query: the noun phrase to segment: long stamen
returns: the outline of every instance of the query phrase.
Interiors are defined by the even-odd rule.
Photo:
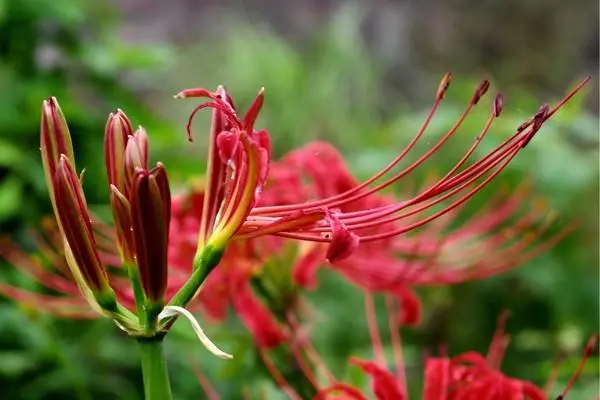
[[[437,110],[450,83],[451,77],[448,72],[442,80],[434,104],[420,129],[410,142],[399,155],[395,158],[385,167],[380,171],[362,183],[343,193],[330,197],[326,199],[310,201],[302,204],[302,208],[311,207],[318,207],[328,205],[335,201],[344,199],[353,194],[358,192],[372,183],[378,180],[398,164],[412,149],[427,129]],[[300,207],[296,205],[287,205],[283,206],[258,207],[253,210],[252,215],[268,214],[273,215],[278,215],[278,213],[283,213],[296,210]],[[467,110],[463,115],[468,112]]]
[[[397,318],[396,305],[395,299],[390,295],[386,295],[385,297],[387,312],[388,310],[388,322],[395,366],[397,378],[402,392],[408,394],[406,386],[406,372],[403,357],[402,342],[399,333],[399,329],[400,329]]]
[[[373,295],[369,292],[365,292],[364,297],[365,313],[367,321],[370,336],[373,348],[374,355],[377,362],[380,366],[386,366],[386,361],[385,356],[383,350],[383,346],[381,338],[379,332],[374,301]]]
[[[580,362],[576,370],[573,374],[566,386],[560,394],[555,400],[560,400],[564,399],[575,383],[579,377],[588,359],[594,351],[596,347],[596,344],[600,338],[600,334],[596,333],[589,340],[587,344]]]
[[[414,215],[431,208],[445,200],[464,191],[463,196],[436,213],[406,227],[376,234],[362,236],[361,241],[379,240],[417,228],[434,219],[448,213],[457,208],[497,176],[538,131],[543,123],[570,99],[590,78],[586,78],[553,108],[543,107],[525,124],[492,151],[459,172],[478,146],[482,139],[489,130],[494,119],[499,116],[502,108],[502,99],[499,94],[494,98],[492,114],[475,142],[443,178],[418,195],[407,201],[398,204],[339,214],[339,220],[349,229],[354,231],[387,224]],[[468,111],[472,108],[487,89],[488,84],[484,83],[480,87],[457,123],[437,144],[414,163],[390,179],[367,191],[360,190],[373,182],[391,169],[399,160],[400,156],[380,172],[349,191],[322,200],[312,201],[291,206],[257,207],[251,212],[245,225],[241,232],[249,233],[273,223],[293,210],[298,209],[310,210],[315,205],[337,206],[360,199],[379,190],[408,173],[431,155],[452,136]],[[328,226],[316,226],[280,232],[274,235],[302,240],[321,242],[329,242],[328,231]],[[466,191],[468,187],[483,177],[488,174],[473,190]],[[399,214],[400,210],[409,208],[405,213]],[[441,99],[437,96],[436,103]],[[418,203],[424,203],[414,208]]]
[[[266,351],[258,348],[258,353],[263,363],[273,378],[275,382],[284,393],[288,396],[290,400],[301,400],[300,396],[289,384],[281,373],[277,369],[270,359]]]

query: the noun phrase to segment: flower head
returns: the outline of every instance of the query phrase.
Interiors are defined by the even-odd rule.
[[[427,151],[398,172],[391,173],[413,150],[426,131],[448,88],[451,79],[448,73],[441,81],[433,106],[421,128],[407,146],[387,166],[364,182],[340,181],[341,190],[319,198],[275,205],[262,205],[258,203],[269,167],[269,156],[267,131],[253,131],[254,124],[263,101],[262,89],[244,119],[239,118],[227,93],[221,88],[215,93],[202,89],[189,89],[177,94],[178,98],[204,97],[208,100],[195,108],[188,124],[188,133],[196,111],[206,108],[214,108],[205,205],[207,215],[201,229],[199,250],[212,241],[222,248],[230,239],[237,240],[272,235],[319,243],[330,244],[326,254],[330,262],[342,261],[363,243],[380,242],[410,232],[454,211],[492,181],[529,142],[547,121],[586,83],[587,78],[553,108],[543,105],[532,117],[515,129],[511,135],[486,155],[474,161],[469,160],[502,111],[503,101],[500,93],[494,97],[489,117],[473,143],[450,170],[414,195],[392,203],[373,200],[383,189],[391,187],[422,165],[456,134],[465,120],[489,89],[489,81],[484,81],[478,86],[466,108],[452,128]],[[320,169],[323,175],[344,176],[337,169],[339,162]],[[363,201],[362,207],[350,209],[350,205],[360,205]],[[306,161],[307,168],[314,168]]]

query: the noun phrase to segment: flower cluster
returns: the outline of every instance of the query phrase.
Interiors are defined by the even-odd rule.
[[[63,315],[90,316],[90,308],[113,319],[119,327],[136,337],[164,336],[178,315],[188,316],[198,336],[216,355],[227,356],[212,345],[187,309],[199,305],[213,317],[220,318],[231,303],[260,346],[270,348],[283,342],[291,334],[285,312],[297,305],[294,291],[299,287],[316,288],[316,269],[325,262],[367,292],[384,292],[400,300],[399,323],[416,324],[420,317],[419,302],[411,287],[479,279],[505,271],[531,258],[560,238],[564,231],[542,243],[529,239],[543,236],[548,226],[543,211],[522,208],[519,199],[528,192],[522,187],[468,219],[462,227],[449,226],[468,200],[489,184],[532,139],[544,124],[587,82],[587,78],[554,107],[544,105],[494,149],[475,159],[476,150],[502,112],[503,100],[499,93],[492,99],[489,116],[472,144],[448,171],[410,193],[397,185],[417,169],[422,168],[458,131],[489,89],[489,81],[482,81],[452,128],[423,153],[409,160],[425,134],[450,85],[450,73],[441,80],[432,107],[421,128],[398,155],[381,170],[361,183],[352,176],[339,153],[330,145],[318,142],[292,152],[278,162],[272,162],[269,132],[254,128],[265,98],[262,89],[242,117],[223,86],[212,92],[202,88],[182,90],[175,98],[203,98],[190,117],[187,130],[191,141],[191,123],[198,110],[212,109],[205,187],[186,195],[172,197],[165,167],[161,163],[149,168],[149,136],[141,126],[135,132],[129,119],[120,109],[110,115],[105,128],[104,152],[114,226],[107,225],[94,217],[88,209],[75,162],[69,130],[56,99],[50,98],[42,103],[41,148],[47,183],[56,218],[56,228],[49,227],[41,248],[54,271],[48,271],[43,260],[30,258],[8,243],[0,245],[0,254],[64,297],[40,296],[1,283],[0,290],[9,296]],[[271,276],[262,273],[264,266],[287,251],[292,242],[293,257],[284,259],[293,266],[293,282],[283,295],[264,290],[260,299],[251,286],[257,279],[264,289]],[[516,220],[508,234],[504,228],[509,220]]]

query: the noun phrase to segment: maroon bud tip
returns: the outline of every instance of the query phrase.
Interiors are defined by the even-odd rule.
[[[488,90],[490,86],[490,82],[488,80],[484,80],[480,85],[476,91],[474,95],[472,100],[472,104],[475,105],[478,103],[482,96],[486,95],[485,94]]]
[[[146,170],[144,156],[140,147],[140,142],[133,136],[129,136],[125,149],[124,162],[124,168],[126,188],[125,193],[128,198],[135,179],[135,177],[139,170]]]
[[[503,96],[501,93],[497,93],[494,98],[493,109],[494,115],[495,117],[499,117],[502,111],[503,105]]]
[[[438,89],[436,96],[436,100],[441,100],[444,96],[450,84],[452,77],[451,73],[447,72],[443,77],[439,84]]]
[[[146,130],[142,126],[138,126],[138,128],[133,135],[138,144],[141,153],[142,161],[143,168],[147,168],[148,164],[149,142],[148,136]]]
[[[109,185],[115,185],[121,191],[125,191],[125,182],[124,155],[128,137],[134,133],[130,122],[127,116],[119,109],[118,109],[109,115],[105,128],[104,145],[105,162]]]
[[[51,192],[53,192],[53,183],[56,170],[61,154],[66,155],[73,164],[75,163],[70,134],[65,118],[59,105],[55,97],[51,97],[43,101],[41,113],[40,136],[40,147],[44,169],[48,186]]]
[[[131,203],[132,220],[135,250],[142,286],[148,300],[154,303],[163,301],[167,285],[167,252],[169,232],[170,212],[170,195],[167,177],[164,168],[159,164],[152,172],[144,171],[137,172],[132,190]]]

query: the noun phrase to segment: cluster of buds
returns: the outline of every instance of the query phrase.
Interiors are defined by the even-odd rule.
[[[56,99],[51,98],[43,102],[41,126],[41,149],[46,179],[59,230],[64,240],[64,251],[74,279],[87,301],[96,309],[113,317],[119,325],[133,335],[152,335],[156,333],[157,317],[163,309],[167,278],[167,250],[171,204],[169,184],[164,166],[160,163],[148,170],[148,136],[142,127],[134,132],[127,116],[119,110],[109,116],[105,131],[105,159],[116,232],[116,242],[120,255],[120,264],[127,268],[135,297],[136,313],[123,306],[118,299],[99,251],[90,212],[82,188],[82,176],[77,175],[69,130]]]

